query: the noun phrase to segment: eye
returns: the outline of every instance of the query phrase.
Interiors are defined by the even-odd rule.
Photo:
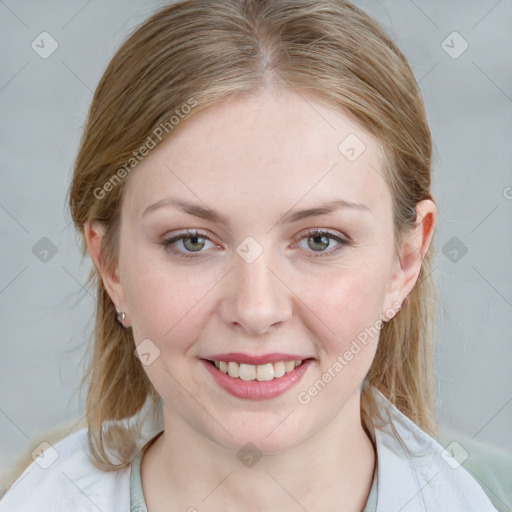
[[[335,235],[324,229],[309,229],[300,240],[299,247],[301,242],[305,240],[308,248],[315,252],[319,253],[318,256],[321,256],[325,254],[329,255],[335,253],[344,246],[350,243],[346,240],[336,235]],[[330,250],[325,250],[333,246],[334,245],[334,249]],[[337,245],[333,244],[333,241],[337,243]]]
[[[197,257],[193,254],[201,253],[203,248],[205,247],[207,243],[214,245],[208,234],[197,230],[187,230],[187,231],[165,240],[161,243],[167,251],[182,257],[189,258]]]
[[[186,233],[181,233],[159,243],[164,246],[165,250],[180,257],[187,258],[192,258],[199,257],[208,243],[215,246],[208,234],[197,230],[186,230]],[[298,246],[305,248],[317,253],[315,256],[331,255],[350,243],[349,241],[324,229],[309,229],[299,240]],[[306,240],[307,248],[300,244]],[[326,250],[333,246],[332,250]],[[336,241],[336,245],[332,244]]]

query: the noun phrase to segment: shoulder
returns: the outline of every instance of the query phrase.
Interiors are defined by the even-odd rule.
[[[376,429],[378,465],[378,510],[398,509],[403,512],[416,511],[439,512],[449,510],[453,512],[492,512],[497,510],[493,503],[478,481],[461,464],[460,453],[452,446],[444,447],[420,428],[401,412],[381,393],[377,392],[379,406],[384,420]]]
[[[103,512],[129,510],[129,488],[130,468],[115,472],[104,472],[94,466],[89,458],[87,428],[84,428],[46,448],[25,470],[4,495],[0,502],[0,512],[18,512],[30,510],[34,512],[102,510]]]
[[[437,437],[440,444],[453,453],[458,452],[457,458],[461,464],[473,477],[479,484],[497,509],[499,511],[509,512],[512,508],[512,454],[499,449],[492,445],[472,438],[465,434],[452,429],[446,429]]]

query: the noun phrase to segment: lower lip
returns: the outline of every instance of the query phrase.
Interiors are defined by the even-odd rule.
[[[313,360],[309,358],[292,371],[270,381],[247,381],[237,378],[233,378],[219,370],[207,360],[201,360],[216,382],[220,387],[235,397],[252,400],[258,400],[271,399],[284,393],[294,386],[302,377]]]

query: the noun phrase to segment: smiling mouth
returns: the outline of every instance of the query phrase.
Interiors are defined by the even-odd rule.
[[[234,362],[236,361],[216,361],[208,360],[209,363],[217,368],[221,372],[235,379],[246,381],[270,381],[281,378],[286,374],[293,372],[297,368],[310,359],[302,360],[278,361],[271,363],[256,365]]]

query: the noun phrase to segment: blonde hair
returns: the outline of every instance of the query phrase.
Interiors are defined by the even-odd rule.
[[[101,221],[107,230],[101,245],[105,268],[113,272],[117,262],[120,207],[127,175],[137,163],[137,153],[150,139],[159,144],[205,108],[237,94],[257,94],[272,87],[289,88],[351,116],[380,142],[384,151],[385,177],[392,193],[396,245],[416,223],[415,206],[420,200],[431,199],[431,165],[432,143],[421,93],[406,58],[382,27],[363,11],[344,0],[186,0],[164,7],[147,20],[123,43],[108,65],[95,92],[84,131],[69,192],[69,203],[74,224],[82,236],[82,255],[88,254],[83,230],[85,221]],[[135,346],[131,329],[124,329],[116,320],[115,308],[95,267],[87,280],[98,292],[92,356],[80,386],[89,381],[86,406],[90,448],[94,465],[107,472],[127,467],[137,442],[138,428],[122,424],[136,415],[148,399],[156,418],[160,412],[161,400],[134,353]],[[433,252],[432,243],[422,263],[419,279],[397,316],[383,326],[374,362],[366,378],[361,397],[361,414],[364,425],[380,415],[371,391],[373,385],[413,421],[431,435],[436,431],[433,379],[433,333],[435,318],[435,287],[431,276]],[[108,451],[119,454],[119,465],[109,457]],[[173,115],[180,120],[175,124],[169,121]]]

